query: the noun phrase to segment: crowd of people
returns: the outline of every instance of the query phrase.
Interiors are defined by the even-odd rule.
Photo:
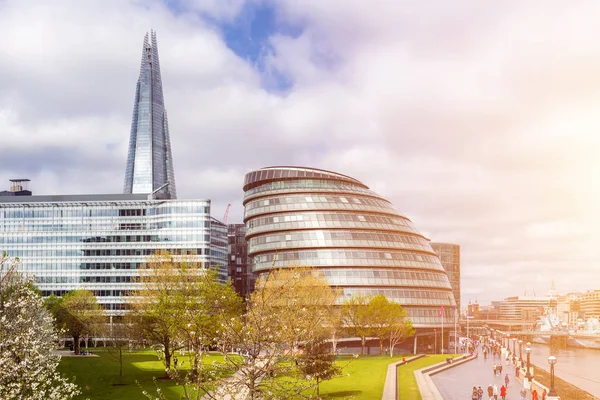
[[[480,348],[484,358],[486,361],[489,353],[494,360],[499,359],[493,363],[492,369],[494,377],[503,376],[502,353],[502,349],[501,345],[486,337],[482,337],[481,340],[475,338],[467,339],[465,344],[461,347],[467,349],[469,353],[477,355]],[[486,389],[479,386],[473,386],[472,395],[472,400],[484,400],[484,395],[487,395],[486,399],[493,400],[506,400],[508,387],[511,380],[507,372],[504,376],[504,384],[499,386],[495,383],[489,384]],[[504,361],[507,366],[513,364],[515,367],[515,377],[519,376],[520,367],[517,363],[514,355],[512,355],[512,363],[510,352],[508,352]],[[546,400],[546,389],[540,395],[535,388],[531,392],[530,400]],[[527,400],[527,390],[521,387],[520,394],[521,400]]]

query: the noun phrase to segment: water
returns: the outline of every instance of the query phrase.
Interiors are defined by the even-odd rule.
[[[600,374],[599,370],[600,364],[600,350],[596,350],[577,348],[567,348],[569,349],[560,350],[553,355],[557,357],[557,362],[555,366],[555,372],[556,376],[588,392],[596,397],[600,397]],[[532,344],[531,362],[535,365],[548,371],[550,367],[547,360],[550,355],[550,346],[538,344]]]

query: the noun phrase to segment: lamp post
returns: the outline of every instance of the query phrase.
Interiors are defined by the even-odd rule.
[[[554,366],[557,362],[557,358],[555,356],[551,356],[549,357],[548,358],[548,362],[550,365],[550,382],[551,386],[549,391],[548,396],[557,396],[557,394],[554,387],[555,378],[554,371]]]
[[[520,362],[523,358],[522,354],[523,350],[523,342],[520,338],[518,342],[519,343],[519,347],[520,353],[519,360]]]
[[[437,329],[434,328],[434,354],[437,354]]]
[[[513,362],[516,357],[516,344],[517,338],[512,337],[514,338],[512,338],[513,346],[513,353],[512,351],[513,357]]]
[[[530,371],[530,357],[531,349],[529,346],[525,348],[525,350],[527,357],[527,370],[526,377],[530,384],[533,378]],[[530,344],[528,341],[528,345]]]

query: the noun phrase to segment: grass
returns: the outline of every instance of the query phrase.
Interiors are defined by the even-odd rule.
[[[341,365],[346,365],[343,370],[343,376],[321,383],[320,388],[320,393],[321,397],[328,400],[333,399],[339,400],[343,399],[364,400],[381,399],[387,371],[387,366],[391,363],[401,360],[403,356],[392,357],[386,356],[365,356],[355,359],[351,359],[342,357],[337,362]]]
[[[143,399],[142,391],[136,381],[147,391],[151,393],[157,393],[153,379],[157,378],[156,383],[167,399],[179,399],[183,389],[175,385],[173,381],[159,378],[164,377],[164,366],[154,351],[139,351],[132,353],[127,353],[123,365],[123,386],[116,386],[119,382],[119,363],[108,354],[100,349],[90,349],[100,357],[63,357],[59,365],[59,371],[68,378],[74,378],[75,382],[80,388],[82,393],[77,399],[103,400],[116,399]],[[222,362],[224,357],[216,355],[207,355],[202,363]],[[189,369],[189,361],[187,357],[178,356],[179,362],[184,362],[182,370]]]
[[[445,361],[447,357],[457,357],[461,355],[438,354],[434,355],[427,355],[427,356],[398,367],[398,389],[399,399],[404,400],[421,400],[422,398],[414,375],[414,371],[432,365]]]

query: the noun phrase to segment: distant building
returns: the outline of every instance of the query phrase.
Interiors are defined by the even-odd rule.
[[[228,267],[229,277],[236,291],[241,297],[246,298],[249,293],[253,290],[253,276],[251,270],[249,270],[248,245],[245,238],[246,230],[245,224],[228,224],[228,234],[229,254]]]
[[[149,193],[156,192],[155,198],[177,199],[167,114],[165,109],[161,75],[156,36],[156,32],[152,31],[146,34],[143,45],[140,72],[136,88],[124,187],[124,194]]]
[[[499,319],[508,320],[530,321],[534,322],[538,320],[540,316],[544,315],[550,307],[552,298],[548,296],[515,296],[513,297],[509,297],[499,302]]]
[[[334,172],[304,167],[269,167],[250,172],[244,177],[246,237],[253,273],[258,275],[266,273],[273,268],[283,268],[291,266],[310,266],[321,272],[331,286],[336,287],[345,299],[355,295],[382,295],[402,305],[417,328],[433,329],[442,325],[442,319],[449,325],[454,323],[453,310],[456,304],[448,276],[426,238],[418,232],[411,220],[397,211],[390,202],[369,189],[367,185],[351,177]]]
[[[586,321],[590,318],[600,319],[600,290],[592,290],[594,291],[589,291],[582,294],[580,302],[581,313],[582,313]]]
[[[579,319],[583,319],[583,314],[581,311],[581,302],[583,295],[580,293],[569,293],[562,296],[557,296],[557,301],[556,314],[562,321],[570,326],[576,325]]]
[[[456,244],[444,243],[436,243],[432,242],[430,245],[440,259],[441,263],[447,274],[452,288],[458,311],[460,312],[461,300],[460,302],[461,297],[460,260],[460,246]]]
[[[211,218],[210,247],[210,253],[209,264],[212,269],[218,271],[219,281],[224,284],[228,278],[228,226],[214,218]]]

